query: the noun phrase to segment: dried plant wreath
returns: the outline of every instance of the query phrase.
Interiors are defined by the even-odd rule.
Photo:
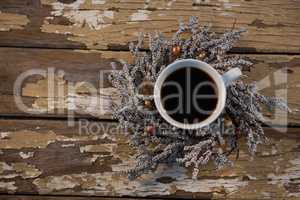
[[[149,50],[145,50],[144,35],[141,34],[136,44],[130,43],[130,51],[134,59],[133,64],[123,63],[123,70],[114,70],[110,77],[111,84],[120,91],[121,103],[112,105],[114,117],[119,120],[120,124],[126,131],[130,137],[130,144],[136,148],[138,152],[136,156],[137,163],[134,168],[126,171],[129,178],[133,179],[156,168],[158,164],[176,162],[188,167],[193,167],[193,178],[197,178],[200,167],[207,164],[209,160],[213,161],[217,168],[233,163],[227,158],[230,154],[236,152],[238,157],[239,145],[239,138],[246,137],[248,148],[251,154],[255,153],[258,144],[266,142],[262,125],[264,120],[261,110],[263,105],[272,110],[278,108],[289,112],[286,102],[279,98],[265,96],[257,92],[255,84],[245,84],[241,78],[227,88],[227,98],[224,113],[213,123],[206,127],[200,129],[189,131],[174,127],[165,121],[156,110],[153,100],[153,85],[163,69],[171,63],[178,59],[194,58],[208,63],[221,74],[234,67],[239,67],[240,69],[249,68],[253,63],[238,56],[226,54],[245,30],[230,30],[221,35],[211,32],[209,26],[200,26],[196,17],[191,17],[187,24],[180,23],[178,30],[170,40],[166,39],[160,32],[149,36]]]

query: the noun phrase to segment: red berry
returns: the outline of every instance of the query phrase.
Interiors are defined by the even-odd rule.
[[[179,46],[175,46],[172,48],[172,52],[173,56],[177,57],[181,54],[180,53],[181,50]]]
[[[145,129],[145,130],[148,134],[153,135],[155,131],[155,127],[153,126],[147,126]]]

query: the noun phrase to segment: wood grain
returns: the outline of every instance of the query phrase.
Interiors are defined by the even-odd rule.
[[[137,198],[139,199],[133,198],[115,198],[97,197],[86,197],[62,196],[52,196],[30,195],[0,195],[0,200],[147,200],[144,198]],[[162,200],[160,199],[152,199],[155,200]]]
[[[1,96],[0,101],[0,115],[5,116],[12,116],[61,117],[65,117],[69,114],[81,117],[85,117],[90,116],[102,119],[111,119],[111,110],[109,106],[112,100],[117,101],[119,100],[117,93],[109,84],[107,77],[110,72],[111,67],[110,62],[116,62],[120,68],[120,62],[125,61],[131,63],[132,59],[128,52],[103,51],[63,50],[48,50],[17,48],[0,48],[0,69],[2,73],[0,76],[0,92]],[[276,112],[277,120],[268,119],[274,124],[299,124],[300,120],[299,107],[299,103],[300,95],[298,91],[300,86],[300,56],[278,55],[264,55],[250,54],[245,56],[255,64],[252,69],[245,69],[244,73],[248,76],[245,81],[250,82],[257,81],[262,93],[272,96],[281,96],[288,100],[289,106],[293,109],[293,113],[287,116],[281,112]],[[13,90],[17,79],[24,73],[34,69],[43,70],[48,76],[33,75],[27,78],[20,87],[19,94],[27,109],[22,111],[17,105],[15,101],[18,91],[14,94]],[[50,92],[48,82],[53,86],[53,93]],[[27,113],[27,111],[33,111],[37,111],[33,114]],[[52,69],[53,77],[49,75]]]
[[[300,42],[298,38],[300,31],[300,26],[298,22],[300,5],[299,1],[289,0],[283,1],[279,0],[263,1],[256,0],[246,1],[233,0],[225,1],[217,0],[203,1],[181,0],[175,1],[171,0],[161,1],[157,0],[145,1],[128,0],[124,1],[88,0],[72,0],[68,1],[58,0],[26,0],[22,1],[12,0],[2,0],[0,4],[1,17],[0,26],[0,46],[21,47],[94,49],[126,49],[129,41],[136,40],[138,32],[153,33],[156,29],[169,36],[176,31],[179,18],[186,21],[190,15],[199,16],[203,24],[212,24],[215,31],[222,32],[226,29],[231,29],[236,19],[235,28],[243,27],[247,28],[248,32],[237,45],[235,51],[258,52],[300,53]]]
[[[212,164],[202,169],[198,180],[191,180],[191,171],[176,165],[159,166],[155,174],[149,173],[134,181],[130,181],[119,172],[133,166],[135,160],[133,156],[134,150],[129,147],[127,139],[122,130],[116,131],[117,124],[113,123],[78,121],[71,128],[66,121],[52,120],[0,120],[0,147],[1,151],[0,158],[0,189],[2,193],[26,194],[100,196],[129,196],[150,197],[187,198],[198,199],[204,198],[208,199],[215,198],[238,199],[279,199],[287,197],[291,199],[300,197],[300,186],[298,181],[300,177],[299,146],[299,129],[291,128],[287,130],[281,129],[266,129],[266,134],[270,139],[270,143],[266,145],[260,145],[257,154],[252,158],[248,153],[244,141],[240,142],[241,147],[240,156],[233,167],[226,167],[221,170],[216,170]],[[235,154],[231,157],[234,161]]]
[[[300,55],[300,11],[300,2],[293,0],[247,0],[243,1],[235,0],[150,0],[145,1],[133,0],[1,0],[0,5],[0,172],[0,200],[59,200],[64,199],[87,200],[115,200],[176,199],[292,199],[300,199],[300,139],[299,128],[285,128],[286,125],[300,126]],[[202,169],[198,180],[191,180],[191,170],[175,165],[168,166],[164,165],[159,166],[156,172],[147,174],[132,182],[119,172],[130,168],[135,164],[134,149],[129,147],[127,138],[116,122],[111,121],[110,102],[119,100],[118,95],[108,82],[107,73],[111,68],[110,63],[115,61],[119,69],[122,61],[133,62],[128,51],[128,43],[136,40],[139,32],[152,33],[158,29],[169,38],[176,31],[179,19],[186,21],[191,15],[198,16],[203,24],[211,24],[214,31],[220,33],[227,29],[244,27],[248,30],[232,50],[232,54],[246,56],[255,64],[253,68],[244,70],[246,82],[257,81],[261,92],[268,95],[282,96],[287,99],[294,113],[287,115],[279,111],[274,114],[263,112],[272,128],[265,128],[266,135],[271,139],[269,144],[259,146],[257,154],[253,157],[248,154],[245,141],[240,141],[241,148],[239,158],[236,162],[234,154],[231,158],[236,164],[217,171],[212,164]],[[27,78],[14,93],[14,85],[21,74],[33,69],[47,74],[47,76],[34,75]],[[23,110],[14,102],[19,97],[27,108]],[[53,71],[53,77],[48,73]],[[65,120],[69,117],[69,123]]]

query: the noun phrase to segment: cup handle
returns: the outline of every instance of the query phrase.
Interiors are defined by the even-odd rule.
[[[222,78],[226,87],[230,85],[233,81],[237,80],[242,74],[241,70],[240,69],[236,67],[237,68],[233,68],[228,71],[222,75]]]

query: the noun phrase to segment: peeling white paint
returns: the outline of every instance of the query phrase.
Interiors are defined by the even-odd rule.
[[[51,12],[52,15],[57,17],[60,16],[66,17],[71,22],[73,22],[75,27],[84,28],[86,25],[89,29],[94,30],[99,30],[106,27],[111,25],[109,21],[106,20],[112,20],[114,17],[114,11],[104,10],[106,11],[96,10],[79,10],[81,5],[85,3],[85,0],[78,0],[70,4],[65,4],[60,2],[56,2],[52,3],[52,6],[54,11]],[[92,4],[103,4],[107,1],[99,0],[92,0]],[[46,21],[50,17],[46,17],[45,20],[45,24],[50,23]],[[60,33],[59,30],[58,33]]]
[[[20,176],[18,174],[14,173],[9,173],[11,174],[1,175],[0,174],[0,179],[10,179]]]
[[[104,152],[111,153],[113,152],[113,148],[114,148],[118,145],[116,144],[102,144],[98,145],[88,145],[81,147],[80,146],[80,151],[81,153],[88,152]]]
[[[98,117],[102,116],[106,114],[111,114],[111,109],[112,99],[114,103],[120,103],[120,99],[118,97],[118,93],[115,88],[101,88],[99,92],[101,93],[97,96],[89,96],[73,94],[68,95],[67,100],[68,108],[69,110],[73,110],[79,113],[88,114],[92,115],[93,116]]]
[[[34,156],[34,152],[30,152],[24,153],[25,152],[20,152],[19,154],[21,158],[26,159],[27,159]]]
[[[76,95],[68,95],[67,99],[66,100],[66,106],[68,110],[83,114],[89,114],[96,117],[102,117],[100,116],[111,114],[111,108],[112,98],[108,96],[101,96],[103,95],[97,96],[92,96],[80,95],[74,94]]]
[[[167,4],[168,7],[170,7],[177,1],[175,0],[170,0]]]
[[[0,174],[1,174],[5,171],[9,171],[14,169],[11,167],[11,166],[4,162],[0,162]]]
[[[10,132],[1,132],[0,135],[0,139],[8,139],[10,134],[12,133]]]
[[[138,10],[138,12],[132,14],[129,19],[131,21],[143,21],[151,19],[149,17],[149,15],[153,12],[146,10]]]
[[[92,0],[92,4],[97,5],[102,5],[106,3],[106,0]]]
[[[191,177],[187,176],[187,170],[184,168],[176,166],[171,167],[164,165],[160,165],[155,174],[146,174],[135,180],[130,180],[126,177],[115,174],[109,172],[89,174],[85,173],[65,175],[63,176],[54,176],[43,178],[37,178],[33,183],[37,186],[39,193],[47,193],[60,190],[69,189],[79,186],[82,188],[82,192],[88,194],[92,195],[96,194],[101,195],[115,195],[119,196],[130,195],[145,197],[145,196],[164,195],[170,195],[175,194],[177,190],[185,192],[208,192],[217,193],[221,191],[224,191],[228,193],[233,193],[248,185],[248,181],[243,181],[237,178],[227,179],[208,179],[192,180]],[[167,184],[157,181],[160,177],[168,177],[172,179],[171,183]]]
[[[218,15],[223,16],[228,16],[226,17],[230,16],[231,17],[235,15],[232,13],[227,12],[223,12]],[[222,9],[217,9],[220,10]]]
[[[42,193],[46,193],[51,192],[55,190],[70,189],[80,185],[81,184],[75,181],[71,176],[67,175],[62,175],[64,176],[48,177],[47,176],[46,180],[40,179],[35,179],[33,182],[33,184],[37,185],[37,187],[39,187],[43,184],[45,186],[42,186],[41,190],[38,192]],[[43,183],[44,182],[44,184]]]
[[[0,187],[1,189],[6,191],[15,192],[17,189],[16,185],[15,187],[15,182],[13,181],[11,182],[0,182]]]
[[[35,178],[39,176],[42,172],[36,168],[35,167],[35,166],[27,164],[28,163],[13,163],[10,165],[6,164],[8,163],[0,162],[0,179],[8,179],[20,176],[25,179],[28,178]],[[6,172],[9,171],[10,173]]]
[[[296,158],[298,159],[291,160],[290,163],[294,165],[293,166],[289,168],[286,169],[284,174],[278,175],[272,174],[274,173],[268,174],[268,178],[271,179],[270,183],[273,184],[282,183],[280,184],[285,184],[289,182],[293,179],[299,179],[300,177],[300,158]]]
[[[112,171],[115,172],[121,172],[129,170],[134,168],[135,165],[136,167],[136,163],[137,165],[135,158],[134,160],[134,156],[131,156],[130,158],[126,160],[122,159],[122,163],[114,164],[111,165]]]
[[[221,11],[224,11],[224,9],[232,9],[234,7],[239,7],[240,5],[241,4],[233,3],[232,3],[228,0],[218,0],[219,4],[220,7],[216,9],[218,10]],[[219,15],[230,16],[234,15],[232,13],[224,12]],[[199,1],[200,3],[198,4],[201,4],[201,2]]]
[[[65,148],[70,147],[74,147],[76,145],[73,143],[69,144],[62,144],[61,147]]]
[[[268,183],[276,185],[278,185],[278,184],[283,187],[286,185],[290,184],[288,183],[293,183],[300,184],[300,180],[299,182],[300,176],[300,157],[297,158],[288,162],[292,165],[292,166],[286,169],[285,172],[285,173],[277,175],[277,174],[272,173],[267,176],[270,180],[271,179]],[[289,198],[290,197],[300,197],[300,190],[297,191],[293,192],[292,193],[288,191],[287,190]]]
[[[229,3],[224,3],[224,8],[226,9],[230,9],[234,7],[239,7],[240,5],[239,4]]]
[[[247,176],[249,179],[250,180],[257,180],[257,177],[247,174]]]
[[[42,173],[39,169],[35,168],[35,166],[25,163],[12,163],[13,170],[14,169],[17,173],[18,175],[25,179],[30,178],[35,178],[41,175]]]
[[[262,195],[267,198],[271,198],[271,194],[268,192],[261,192]]]
[[[181,189],[188,192],[199,192],[199,190],[202,192],[211,192],[213,191],[218,192],[219,190],[215,188],[224,188],[227,194],[228,193],[238,192],[239,188],[244,187],[248,185],[248,182],[240,180],[241,179],[235,178],[233,179],[222,179],[212,180],[206,179],[196,182],[196,183],[191,180],[187,179],[183,182],[182,181],[181,187],[178,187]]]
[[[51,14],[55,16],[62,16],[65,9],[66,10],[78,10],[80,7],[80,5],[84,4],[86,0],[76,0],[76,1],[70,4],[65,4],[61,2],[57,1],[53,3],[52,4],[53,10]]]
[[[113,11],[109,11],[89,10],[84,10],[80,11],[76,10],[74,11],[66,11],[63,15],[63,16],[68,18],[70,21],[74,23],[74,26],[81,27],[83,27],[87,25],[90,29],[95,30],[99,30],[106,27],[111,25],[112,24],[107,24],[105,20],[106,18],[111,19],[115,18],[114,17],[114,13]]]
[[[93,163],[97,161],[99,157],[100,159],[101,155],[93,154],[92,158],[89,159],[89,162]]]
[[[57,141],[68,142],[86,141],[92,141],[97,140],[100,138],[97,136],[91,136],[93,137],[87,136],[79,136],[69,137],[61,136],[61,135],[56,137]]]
[[[272,145],[271,155],[276,155],[278,152],[277,148],[273,146]]]
[[[58,78],[56,74],[54,82],[55,86],[65,92],[56,96],[60,98],[47,98],[48,96],[47,91],[44,90],[45,86],[49,80],[45,79],[40,80],[35,83],[29,83],[24,86],[22,92],[23,96],[46,97],[36,99],[32,105],[32,108],[41,112],[54,111],[55,109],[60,110],[66,110],[75,112],[79,114],[88,114],[96,117],[100,117],[104,115],[111,116],[111,107],[112,101],[118,104],[120,101],[119,94],[116,89],[111,87],[107,88],[102,88],[98,90],[87,82],[83,82],[69,83],[68,86],[62,76]],[[68,87],[68,91],[64,89]]]
[[[278,153],[278,149],[277,151],[276,147],[272,146],[271,152],[270,150],[266,151],[262,151],[261,154],[264,156],[276,155]]]
[[[144,0],[144,9],[148,9],[149,7],[149,3],[150,5],[151,0]]]

